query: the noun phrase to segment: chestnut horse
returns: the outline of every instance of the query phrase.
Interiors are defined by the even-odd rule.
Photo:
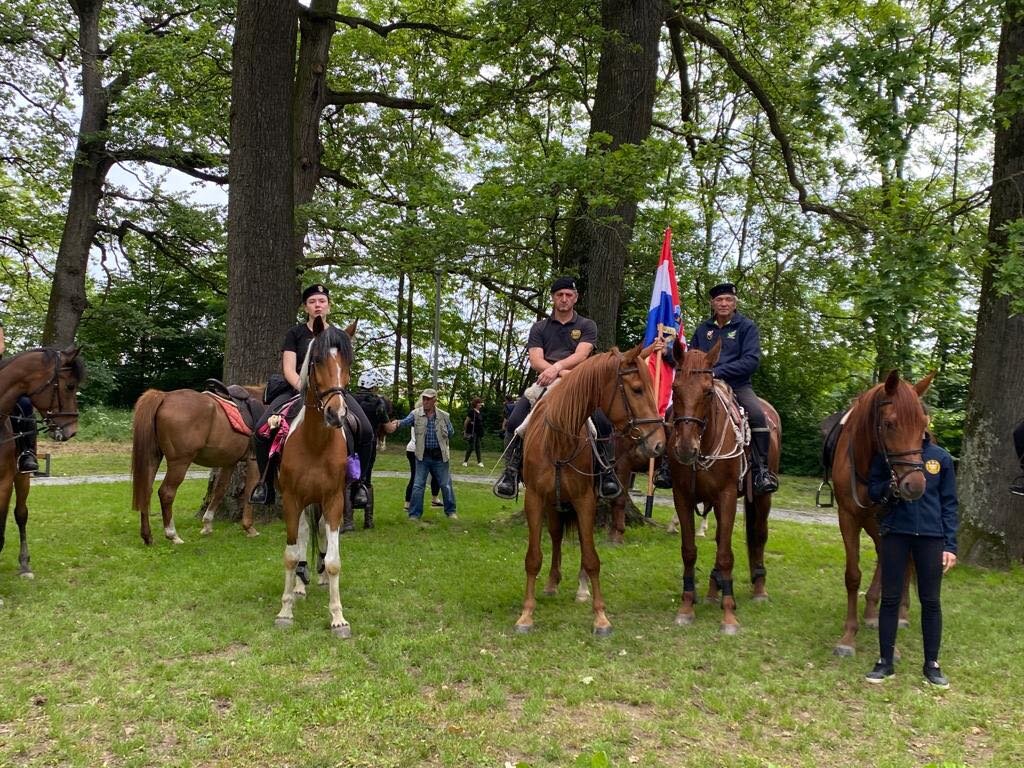
[[[926,480],[922,460],[922,437],[927,427],[928,419],[920,400],[931,384],[935,372],[913,385],[901,379],[897,371],[892,370],[884,381],[858,396],[845,415],[832,460],[831,471],[845,553],[845,581],[847,596],[847,608],[843,635],[834,648],[835,655],[852,656],[855,652],[855,638],[858,630],[857,607],[861,575],[859,564],[861,530],[867,532],[878,550],[880,507],[868,499],[867,482],[872,456],[882,453],[890,467],[901,497],[910,500],[919,498],[924,492]],[[880,574],[877,561],[875,571],[865,599],[865,623],[876,626],[880,596]]]
[[[30,488],[30,475],[17,472],[17,453],[8,417],[20,396],[28,395],[37,411],[42,414],[44,426],[53,438],[59,441],[68,440],[76,434],[78,418],[77,388],[84,375],[84,362],[77,347],[63,350],[44,348],[28,350],[0,362],[0,551],[4,547],[6,523],[12,491],[16,494],[15,519],[20,535],[19,574],[25,578],[32,578],[26,530],[28,516],[27,499]]]
[[[675,623],[681,626],[690,625],[695,619],[695,565],[697,557],[695,538],[696,503],[703,502],[705,510],[712,505],[716,519],[716,558],[709,582],[708,599],[714,601],[720,596],[723,614],[721,632],[734,635],[740,629],[733,590],[733,565],[732,534],[735,521],[738,491],[743,487],[747,546],[754,601],[766,600],[764,556],[772,494],[753,495],[748,468],[748,436],[745,425],[733,411],[731,387],[713,377],[713,368],[721,351],[718,343],[707,353],[697,350],[687,350],[677,341],[673,351],[677,366],[673,386],[672,427],[668,454],[673,484],[673,498],[681,532],[681,552],[683,564],[683,592]],[[777,473],[781,448],[781,421],[775,409],[762,399],[771,437],[768,466]]]
[[[593,589],[593,633],[603,637],[611,632],[599,580],[600,562],[593,542],[596,507],[593,443],[586,422],[596,408],[602,409],[617,431],[642,446],[641,451],[648,457],[660,455],[664,448],[664,432],[649,371],[639,360],[640,345],[624,354],[615,349],[587,359],[552,386],[534,408],[525,433],[523,479],[526,487],[525,512],[529,528],[529,541],[525,559],[526,591],[522,612],[515,626],[517,632],[529,632],[533,626],[536,582],[542,563],[541,524],[546,518],[552,542],[551,565],[546,593],[553,593],[561,577],[561,542],[566,526],[576,525],[581,547],[581,562]]]
[[[349,383],[352,358],[351,336],[356,332],[354,322],[344,331],[332,326],[325,326],[321,317],[316,317],[313,328],[314,338],[310,344],[300,376],[304,406],[291,426],[282,455],[277,482],[281,490],[287,542],[284,554],[285,582],[281,609],[274,622],[280,627],[290,627],[293,622],[297,565],[307,557],[307,524],[303,509],[312,504],[319,505],[322,517],[321,530],[325,531],[327,549],[324,563],[329,589],[330,628],[335,637],[346,638],[351,636],[351,629],[342,612],[339,583],[340,566],[339,531],[346,499],[347,459],[351,452],[343,427],[348,413],[343,395]]]
[[[191,464],[220,469],[203,520],[202,535],[211,535],[213,517],[229,487],[233,469],[239,461],[247,460],[243,505],[242,527],[248,536],[256,536],[249,496],[258,476],[255,460],[250,455],[250,437],[235,430],[221,406],[211,394],[184,389],[166,392],[150,388],[139,397],[134,407],[131,469],[132,479],[132,509],[140,513],[140,535],[147,545],[152,544],[150,521],[150,502],[156,474],[162,459],[166,458],[167,468],[158,492],[165,537],[176,544],[183,544],[173,522],[173,505],[176,494]],[[248,387],[251,397],[262,398],[262,388]]]

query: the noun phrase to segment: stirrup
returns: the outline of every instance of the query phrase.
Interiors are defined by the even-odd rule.
[[[268,485],[264,480],[256,484],[253,489],[250,496],[250,504],[262,505],[266,505],[271,503]]]
[[[22,452],[18,459],[18,471],[22,474],[31,474],[36,472],[40,469],[35,454],[31,451],[27,450]]]
[[[598,497],[604,499],[615,499],[623,493],[623,489],[616,476],[613,470],[608,469],[600,472],[598,477],[597,492]]]
[[[772,494],[778,490],[779,486],[778,479],[769,469],[761,469],[755,473],[754,482],[754,493],[762,495]]]
[[[492,487],[492,491],[496,497],[512,500],[517,499],[519,482],[518,472],[512,469],[506,468],[501,477],[495,483]]]

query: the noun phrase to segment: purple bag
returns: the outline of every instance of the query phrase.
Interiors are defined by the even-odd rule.
[[[357,454],[352,454],[347,457],[347,479],[357,481],[361,479],[361,465],[359,457]]]

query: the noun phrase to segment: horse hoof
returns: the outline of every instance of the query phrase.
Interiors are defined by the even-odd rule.
[[[245,531],[247,537],[252,538],[258,537],[260,535],[259,531],[254,528],[251,528]]]
[[[596,637],[609,637],[612,633],[612,626],[598,626],[593,628],[593,635]]]
[[[855,656],[855,648],[847,645],[836,645],[833,650],[833,655],[840,657],[851,657]]]
[[[767,594],[758,594],[751,597],[752,602],[759,603],[765,603],[769,602],[770,598]]]
[[[280,629],[290,629],[293,624],[293,619],[289,618],[280,617],[276,617],[274,622],[276,627]]]
[[[729,636],[737,635],[740,631],[740,625],[736,624],[731,624],[722,622],[720,629],[722,635],[723,634]]]
[[[907,629],[911,626],[909,620],[905,619],[899,619],[898,622],[898,629]]]
[[[213,531],[212,526],[205,526],[201,530],[201,535],[208,536],[212,535]]]
[[[557,588],[553,587],[545,587],[542,593],[546,596],[553,596],[557,595]]]
[[[527,634],[531,632],[534,626],[523,624],[516,624],[514,627],[516,634]]]
[[[864,626],[871,629],[878,629],[879,623],[878,618],[873,618],[869,619],[865,618],[864,621]]]
[[[171,541],[173,544],[177,545],[181,545],[185,543],[183,539],[182,540],[179,536],[175,536]]]
[[[304,591],[293,590],[293,596],[297,599],[306,599],[308,594]]]
[[[689,626],[693,624],[695,620],[695,616],[692,614],[677,614],[675,621],[676,626]]]
[[[575,601],[579,603],[584,603],[589,602],[591,596],[589,592],[577,592],[575,596]]]
[[[352,633],[350,625],[346,624],[336,626],[332,626],[331,631],[334,636],[340,639],[346,639],[351,638]]]
[[[33,580],[35,576],[34,573],[35,572],[28,571],[19,573],[20,577],[27,580]]]
[[[718,605],[720,600],[716,597],[713,597],[709,595],[704,598],[704,603],[710,605]]]

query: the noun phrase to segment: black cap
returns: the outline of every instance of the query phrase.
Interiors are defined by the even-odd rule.
[[[726,282],[713,286],[709,291],[709,297],[713,299],[721,295],[736,295],[736,288],[734,284],[730,282]]]
[[[313,284],[304,289],[302,293],[302,303],[305,303],[308,298],[317,294],[322,294],[330,299],[329,291],[325,285],[321,284]]]
[[[557,278],[552,284],[550,291],[552,294],[562,290],[569,290],[578,291],[575,278],[567,276]]]

